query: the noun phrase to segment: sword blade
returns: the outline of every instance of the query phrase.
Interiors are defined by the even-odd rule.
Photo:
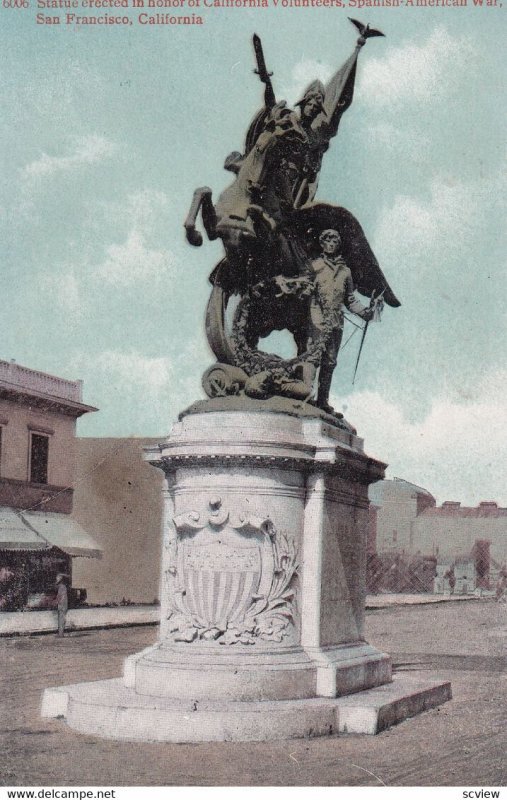
[[[355,379],[357,372],[359,362],[364,343],[370,320],[368,320],[364,326],[359,349],[352,381],[352,385],[354,385]],[[373,308],[375,304],[375,290],[374,290],[370,299],[369,308]],[[380,294],[381,298],[385,290]]]
[[[369,320],[364,326],[362,335],[360,345],[356,362],[355,367],[352,383],[354,385],[355,380],[363,346],[369,323]]]
[[[264,57],[262,45],[260,37],[256,33],[253,36],[253,43],[258,69],[258,73],[261,80],[265,82],[269,77],[268,71],[266,65]]]

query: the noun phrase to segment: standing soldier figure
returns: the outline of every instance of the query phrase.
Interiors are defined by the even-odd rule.
[[[310,318],[308,334],[309,346],[322,343],[323,349],[321,357],[318,382],[317,405],[327,413],[334,413],[334,409],[329,404],[329,394],[333,375],[342,338],[344,321],[343,306],[366,321],[372,320],[375,312],[373,308],[366,307],[356,298],[351,273],[340,253],[342,239],[336,230],[328,229],[321,233],[319,240],[322,250],[321,256],[311,262],[310,272],[315,288],[310,304]]]

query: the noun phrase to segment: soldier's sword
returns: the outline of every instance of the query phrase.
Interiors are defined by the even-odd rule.
[[[370,320],[368,320],[364,326],[360,344],[356,362],[355,367],[354,373],[352,381],[352,385],[354,385],[356,375],[364,343]],[[379,296],[375,299],[375,289],[373,292],[370,300],[369,309],[373,308],[381,299],[387,288],[386,286]]]

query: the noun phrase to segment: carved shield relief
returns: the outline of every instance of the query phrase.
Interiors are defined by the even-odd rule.
[[[292,598],[294,593],[289,586],[297,570],[294,552],[289,552],[286,546],[281,560],[274,527],[269,518],[261,518],[239,514],[232,518],[221,507],[221,499],[210,501],[210,513],[202,515],[192,511],[173,518],[178,534],[175,589],[172,607],[169,614],[169,630],[177,641],[191,642],[195,639],[218,640],[222,644],[254,644],[257,637],[279,641],[284,634],[279,634],[292,620]]]
[[[263,566],[262,562],[261,549],[256,541],[239,541],[233,545],[227,544],[221,539],[210,543],[200,544],[187,538],[182,543],[179,549],[179,573],[182,578],[186,592],[186,601],[190,611],[205,627],[225,630],[230,622],[239,618],[243,618],[258,593]]]

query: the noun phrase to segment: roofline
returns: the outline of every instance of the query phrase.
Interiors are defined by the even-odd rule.
[[[95,412],[99,410],[98,408],[79,402],[53,395],[48,394],[7,382],[2,380],[0,383],[0,398],[8,400],[15,400],[21,398],[31,399],[36,401],[35,405],[47,405],[48,403],[56,407],[55,410],[68,415],[79,417],[86,413]]]
[[[432,493],[428,490],[406,479],[394,476],[393,478],[389,479],[385,479],[386,482],[395,483],[393,482],[403,483],[414,488],[414,489],[418,491],[426,496],[430,497],[436,501],[436,499]]]

